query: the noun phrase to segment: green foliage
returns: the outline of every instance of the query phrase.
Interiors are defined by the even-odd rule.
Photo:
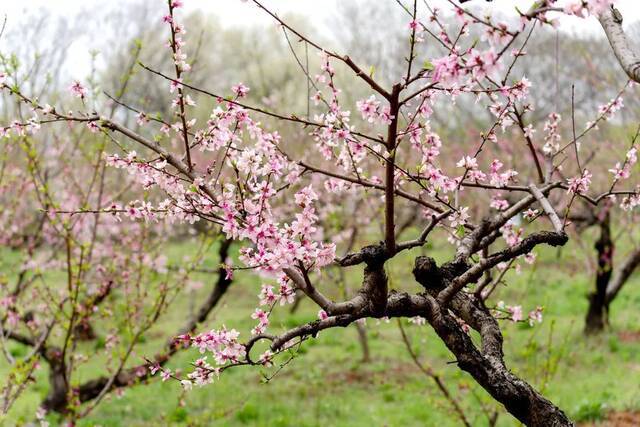
[[[373,362],[361,365],[361,350],[354,327],[322,331],[317,338],[304,344],[290,363],[274,376],[277,367],[261,370],[242,367],[226,371],[215,384],[186,393],[173,381],[158,381],[126,389],[121,397],[113,394],[78,426],[157,426],[319,426],[323,425],[364,427],[373,425],[454,427],[460,424],[431,380],[418,371],[407,353],[394,322],[387,323],[369,319],[366,323]],[[611,307],[611,331],[586,339],[581,331],[587,304],[585,296],[593,284],[582,267],[582,260],[573,257],[576,252],[570,247],[560,253],[554,249],[540,250],[537,270],[524,269],[522,274],[507,273],[508,286],[499,289],[497,298],[513,304],[521,304],[525,311],[544,305],[544,323],[532,326],[502,322],[508,365],[578,421],[603,419],[607,411],[640,408],[640,395],[637,386],[640,381],[637,359],[640,342],[618,338],[618,332],[640,330],[640,319],[636,309],[640,294],[640,277],[634,277]],[[499,411],[498,427],[519,425],[464,373],[452,363],[452,356],[429,327],[408,325],[407,329],[421,360],[437,372],[468,413],[471,425],[486,426],[486,417],[479,409],[479,402]],[[237,271],[235,282],[222,304],[200,330],[223,326],[238,328],[244,337],[255,323],[249,316],[262,281],[245,272]],[[190,307],[203,299],[207,290],[206,286],[191,295],[184,293],[174,303],[183,310],[172,310],[160,319],[160,323],[146,334],[136,352],[138,356],[154,354],[165,342],[167,333],[178,329]],[[36,382],[27,389],[2,423],[13,426],[33,421],[36,408],[48,391],[46,368],[35,372]],[[290,327],[316,319],[318,308],[303,300],[294,315],[286,307],[279,308],[272,317],[273,328]],[[412,259],[421,249],[414,249],[388,266],[396,288],[415,292],[419,290],[410,277]],[[78,374],[83,381],[93,378],[104,369],[104,360],[89,359]],[[186,370],[199,353],[191,350],[178,354],[170,363],[169,368]],[[87,355],[103,344],[109,325],[95,325],[98,335],[97,340],[80,344]],[[179,260],[190,246],[180,242],[166,249],[168,258]],[[449,257],[436,242],[427,249],[422,249],[439,260]],[[352,291],[362,272],[356,268],[347,270]],[[339,298],[339,291],[333,294],[327,277],[320,286],[334,298]],[[0,361],[0,378],[6,378],[8,367]],[[25,351],[23,346],[9,344],[12,353]],[[211,276],[196,278],[206,284],[213,282]],[[59,425],[59,419],[50,416],[52,426]],[[212,254],[208,266],[217,262]],[[120,316],[114,316],[111,321],[118,322]]]
[[[592,421],[598,421],[604,419],[606,412],[607,406],[605,403],[597,401],[587,401],[585,400],[578,406],[573,417],[575,421],[581,422]]]

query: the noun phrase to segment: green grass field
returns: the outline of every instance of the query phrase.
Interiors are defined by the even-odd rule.
[[[412,361],[403,343],[395,319],[388,323],[368,319],[367,327],[373,361],[363,365],[355,327],[325,331],[303,345],[297,357],[267,382],[261,374],[274,375],[275,368],[266,370],[244,367],[228,370],[212,385],[184,393],[176,382],[160,383],[159,378],[148,384],[126,389],[122,396],[110,395],[91,415],[77,424],[83,426],[355,426],[460,426],[451,408],[430,379],[421,372]],[[634,276],[612,306],[611,329],[600,336],[585,338],[582,333],[583,319],[592,282],[573,242],[561,252],[551,249],[539,250],[540,259],[535,268],[525,268],[520,275],[508,273],[509,287],[500,289],[499,298],[511,304],[522,304],[525,311],[544,305],[544,323],[532,327],[503,322],[507,360],[511,369],[534,385],[576,421],[598,421],[609,411],[640,409],[640,342],[628,333],[640,331],[640,275]],[[428,326],[411,325],[403,320],[422,361],[442,376],[449,389],[460,401],[474,427],[488,424],[482,408],[499,410],[498,426],[519,425],[514,419],[496,405],[487,394],[453,364],[451,356]],[[246,274],[238,274],[232,288],[201,330],[225,325],[240,330],[246,337],[254,322],[248,317],[256,303],[260,281]],[[21,425],[33,421],[36,408],[47,391],[46,369],[41,369],[36,384],[29,387],[1,424],[8,426]],[[184,320],[175,310],[171,310],[145,338],[132,360],[138,364],[144,355],[151,356],[166,340],[166,331],[175,331]],[[286,308],[278,310],[272,321],[272,328],[285,328],[316,318],[317,309],[305,301],[293,316]],[[414,251],[391,264],[392,287],[420,291],[410,274]],[[171,360],[169,367],[187,369],[198,353],[187,350]],[[89,379],[100,373],[101,360],[93,360],[83,368],[82,375]],[[202,288],[197,295],[182,297],[175,303],[186,309],[207,291]],[[12,343],[11,351],[20,355],[25,349]],[[84,344],[88,355],[95,343]],[[0,379],[8,367],[0,364]],[[52,426],[59,421],[53,416],[49,416]],[[359,270],[354,269],[352,279],[357,279]]]

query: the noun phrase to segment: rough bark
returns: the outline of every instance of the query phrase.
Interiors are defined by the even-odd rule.
[[[494,399],[503,404],[507,411],[525,425],[535,427],[574,426],[564,412],[544,397],[527,383],[510,372],[504,365],[481,354],[475,347],[470,338],[457,324],[454,318],[447,314],[440,313],[429,321],[438,335],[449,349],[456,356],[458,365],[461,369],[469,373]]]
[[[562,411],[527,383],[510,372],[504,363],[502,346],[503,338],[497,322],[482,303],[471,294],[461,292],[455,295],[446,309],[437,303],[436,297],[442,288],[446,287],[450,281],[464,270],[464,265],[449,263],[437,268],[434,259],[419,256],[416,260],[414,275],[417,281],[424,286],[432,301],[432,310],[425,312],[427,319],[438,335],[456,358],[460,368],[468,373],[495,399],[502,404],[510,414],[527,426],[540,427],[570,426],[574,425]],[[481,350],[478,349],[453,316],[449,314],[449,310],[457,317],[463,320],[480,333],[482,342]]]

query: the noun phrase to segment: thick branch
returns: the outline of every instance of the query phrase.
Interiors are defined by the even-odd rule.
[[[563,231],[563,226],[556,212],[551,205],[548,200],[544,195],[535,185],[531,184],[530,187],[531,192],[540,204],[545,212],[549,217],[553,225],[556,232],[559,233]]]
[[[616,57],[621,66],[627,75],[634,81],[640,82],[640,57],[632,45],[622,26],[622,15],[615,7],[611,6],[598,16],[600,23],[603,28]]]
[[[632,252],[616,271],[607,288],[606,295],[606,303],[608,304],[613,301],[633,272],[640,264],[640,246]]]
[[[562,411],[545,398],[528,384],[512,374],[504,364],[502,353],[502,337],[498,324],[485,307],[475,300],[472,295],[456,295],[451,305],[452,311],[481,333],[483,350],[479,352],[469,336],[462,329],[455,318],[431,297],[432,309],[423,314],[445,344],[454,355],[460,368],[468,373],[515,417],[527,426],[574,426]],[[455,274],[456,265],[446,264],[439,268],[431,258],[421,257],[415,260],[414,276],[419,283],[423,284],[429,293],[435,293],[439,287],[447,284],[451,274]]]
[[[570,426],[574,425],[559,408],[545,398],[527,383],[511,373],[503,363],[498,363],[484,356],[477,349],[469,336],[463,331],[454,318],[445,311],[438,311],[427,319],[438,335],[449,349],[455,356],[459,367],[470,374],[477,382],[509,411],[514,417],[527,426],[540,427]]]
[[[439,294],[438,299],[442,305],[446,305],[456,293],[463,289],[467,284],[475,282],[484,272],[494,267],[502,262],[507,261],[528,253],[536,246],[543,243],[553,246],[563,246],[568,240],[568,236],[563,232],[553,232],[542,231],[533,234],[525,238],[519,243],[500,252],[493,254],[477,263],[463,274],[452,281],[450,285]]]

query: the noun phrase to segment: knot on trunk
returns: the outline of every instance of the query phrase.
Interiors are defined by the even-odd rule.
[[[445,288],[449,282],[466,271],[470,268],[469,264],[465,261],[459,260],[448,262],[439,267],[433,258],[425,256],[416,257],[413,273],[415,278],[425,289],[433,291],[439,291]]]
[[[388,295],[388,281],[387,276],[384,270],[384,263],[390,257],[383,242],[378,245],[372,245],[364,247],[359,253],[360,253],[365,264],[363,285],[361,291],[368,302],[368,308],[370,312],[374,317],[383,316],[386,311]]]
[[[426,290],[439,290],[444,288],[444,279],[441,270],[437,265],[435,260],[433,258],[425,256],[416,257],[413,274],[417,282],[421,284]]]
[[[362,256],[363,262],[370,268],[376,268],[380,267],[389,259],[390,255],[387,249],[385,244],[382,242],[376,245],[369,245],[362,248],[360,252]]]
[[[361,290],[368,302],[368,311],[375,317],[383,317],[386,311],[388,295],[388,282],[387,277],[382,264],[372,265],[367,264],[364,271],[364,277],[363,286]]]
[[[546,235],[545,242],[551,246],[561,246],[565,245],[568,241],[568,235],[564,232],[543,232],[545,231],[539,233]]]
[[[466,272],[471,266],[469,263],[463,260],[455,260],[443,264],[440,268],[442,276],[444,277],[446,281],[450,281]]]

